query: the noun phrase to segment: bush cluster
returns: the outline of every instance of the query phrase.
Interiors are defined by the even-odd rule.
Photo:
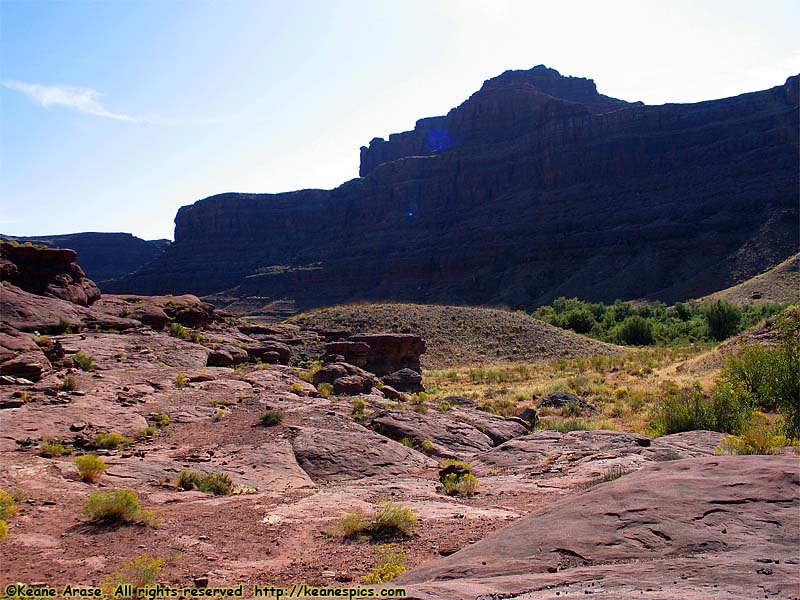
[[[750,345],[739,355],[729,355],[715,383],[710,399],[705,397],[698,383],[691,391],[671,385],[656,410],[656,415],[650,426],[650,432],[660,435],[700,429],[712,430],[739,436],[739,440],[728,440],[731,453],[746,453],[748,447],[757,453],[784,438],[786,442],[800,439],[800,306],[790,306],[776,320],[775,326],[779,344],[775,346]],[[780,432],[774,431],[774,426],[765,429],[764,416],[756,410],[779,412]],[[772,436],[769,443],[761,443],[767,436]]]
[[[230,495],[233,491],[233,483],[229,475],[223,473],[212,473],[204,475],[194,471],[186,470],[182,470],[179,474],[177,482],[178,487],[185,490],[197,489],[205,493],[216,495]]]
[[[119,489],[106,492],[99,492],[91,494],[89,499],[83,507],[83,511],[93,523],[126,524],[142,524],[157,527],[161,521],[152,510],[142,510],[138,495],[130,489]]]
[[[411,509],[401,504],[391,501],[385,501],[378,506],[372,519],[368,519],[362,510],[349,510],[338,521],[338,528],[343,537],[351,539],[363,536],[367,536],[373,539],[385,539],[395,537],[405,537],[410,535],[416,524],[417,519]]]
[[[76,467],[83,481],[90,483],[97,482],[106,470],[106,465],[102,458],[88,454],[76,457],[75,461]]]
[[[659,301],[646,304],[617,301],[610,305],[584,302],[576,298],[568,299],[561,296],[550,306],[541,307],[533,313],[534,317],[556,326],[590,336],[603,341],[631,345],[643,345],[681,343],[716,340],[720,341],[754,325],[759,321],[778,313],[785,305],[769,303],[739,307],[723,301],[716,301],[698,305],[679,303],[669,307]]]

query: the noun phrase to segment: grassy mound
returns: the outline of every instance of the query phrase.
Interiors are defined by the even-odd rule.
[[[789,303],[800,301],[800,254],[795,254],[771,269],[748,280],[705,297],[700,301],[713,300],[722,300],[739,305],[770,302]]]
[[[441,369],[472,365],[493,364],[507,362],[529,362],[546,361],[561,358],[573,358],[620,352],[621,348],[590,339],[552,326],[521,313],[491,308],[406,304],[355,304],[319,309],[291,317],[288,322],[317,330],[345,329],[354,332],[382,332],[415,333],[425,337],[428,351],[422,357],[423,367],[430,369]]]

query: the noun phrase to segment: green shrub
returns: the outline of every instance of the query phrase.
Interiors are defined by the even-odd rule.
[[[375,564],[372,570],[364,579],[364,584],[380,584],[390,581],[403,574],[407,570],[406,565],[408,558],[407,553],[393,544],[385,544],[374,547],[374,553],[376,556]]]
[[[441,478],[441,492],[448,496],[461,495],[471,495],[476,493],[478,482],[477,477],[469,473],[462,474],[450,473]]]
[[[370,522],[366,517],[363,511],[359,510],[348,510],[341,516],[337,522],[337,528],[345,539],[353,539],[369,533]]]
[[[190,338],[190,333],[188,329],[184,326],[176,322],[172,322],[168,329],[168,334],[179,339],[186,340]]]
[[[134,437],[138,440],[142,440],[154,436],[156,432],[155,428],[151,426],[148,426],[137,432]]]
[[[231,479],[226,473],[212,473],[203,475],[195,471],[187,470],[182,470],[179,474],[176,483],[177,487],[186,490],[197,489],[205,493],[216,495],[230,495],[233,491],[234,487]]]
[[[59,323],[57,329],[59,333],[63,334],[67,334],[72,332],[72,323],[63,317],[59,319]]]
[[[120,446],[129,444],[131,440],[116,432],[98,432],[93,441],[94,446],[104,449],[115,449]]]
[[[91,494],[89,499],[83,508],[84,514],[88,516],[91,522],[98,523],[127,524],[142,524],[157,527],[160,520],[152,510],[142,510],[139,499],[136,493],[128,489],[120,489],[106,492],[98,492]]]
[[[61,387],[62,391],[74,391],[78,389],[77,379],[73,376],[66,376],[63,381]]]
[[[261,416],[259,421],[261,425],[265,427],[269,427],[277,425],[282,421],[284,415],[282,411],[278,410],[270,409],[264,412]]]
[[[715,400],[718,395],[739,406],[757,407],[763,410],[777,410],[784,419],[785,434],[792,439],[800,439],[800,306],[791,306],[775,320],[779,343],[777,347],[748,346],[740,356],[729,356],[718,378],[714,392]],[[736,434],[742,427],[729,427],[723,431]]]
[[[617,327],[617,334],[619,341],[629,345],[648,345],[654,342],[652,324],[647,320],[640,316],[629,316]]]
[[[333,393],[334,388],[332,384],[326,382],[322,382],[317,387],[318,391],[323,398],[329,398]]]
[[[385,538],[397,536],[408,536],[413,531],[417,520],[411,509],[401,504],[392,501],[388,501],[380,504],[370,525],[370,535],[374,538]]]
[[[8,526],[5,520],[1,519],[0,520],[0,541],[1,541],[5,540],[8,534]]]
[[[681,389],[676,386],[668,390],[665,396],[656,409],[656,416],[649,426],[649,431],[656,435],[663,435],[696,430],[715,430],[716,426],[712,406],[704,397],[699,384],[695,384],[692,390]]]
[[[168,414],[160,413],[153,416],[153,420],[157,426],[162,428],[171,425],[171,418]]]
[[[774,426],[764,414],[757,411],[739,436],[726,436],[717,448],[717,454],[745,455],[758,454],[775,454],[780,452],[782,448],[790,445],[790,441],[780,432],[782,425]]]
[[[188,382],[188,378],[185,372],[180,371],[176,373],[175,386],[180,389],[184,387]]]
[[[106,464],[100,457],[88,454],[76,457],[75,462],[78,472],[82,480],[89,483],[94,483],[100,479],[106,469]]]
[[[420,447],[422,452],[429,455],[435,451],[435,445],[430,439],[425,439],[421,442]]]
[[[395,502],[387,501],[379,504],[372,519],[368,521],[363,511],[359,510],[348,510],[337,522],[337,528],[345,538],[355,538],[366,535],[374,539],[384,539],[394,537],[404,537],[410,535],[416,524],[416,517],[410,508]]]
[[[470,472],[471,466],[468,462],[456,459],[446,459],[439,463],[440,470],[451,466],[460,468]]]
[[[63,444],[61,440],[42,439],[39,445],[39,451],[41,456],[48,457],[59,457],[66,454],[70,454],[72,450]]]
[[[5,520],[13,517],[17,510],[16,501],[13,494],[9,493],[0,487],[0,518]]]
[[[365,416],[366,403],[362,398],[358,397],[352,399],[351,403],[352,407],[352,414],[354,419],[359,420],[363,420]]]
[[[738,333],[742,316],[741,309],[730,303],[718,300],[703,306],[703,314],[706,320],[708,329],[709,336],[713,339],[720,341]]]
[[[291,387],[292,392],[297,395],[301,395],[304,393],[304,389],[302,385],[299,383],[293,383]]]
[[[87,355],[81,351],[80,351],[72,356],[73,361],[81,370],[88,371],[95,369],[95,358],[91,356]]]
[[[156,585],[163,572],[164,559],[143,554],[132,560],[123,562],[119,569],[107,576],[103,583],[102,588],[107,598],[145,598],[148,596],[142,593],[145,588]],[[116,590],[123,591],[128,584],[134,593],[130,596],[119,595]]]

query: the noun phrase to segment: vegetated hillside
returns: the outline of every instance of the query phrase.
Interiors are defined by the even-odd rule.
[[[648,106],[601,96],[592,80],[565,76],[542,65],[526,71],[508,71],[485,82],[479,91],[444,116],[418,120],[414,130],[375,140],[361,150],[361,176],[331,190],[305,190],[280,194],[220,194],[183,207],[176,216],[175,242],[154,262],[109,288],[108,292],[213,294],[223,291],[231,298],[257,298],[260,305],[290,299],[300,310],[364,300],[534,308],[562,296],[604,302],[644,298],[673,302],[699,297],[751,277],[798,250],[798,76],[767,90],[701,103]]]
[[[549,325],[519,312],[492,308],[409,304],[359,304],[319,309],[290,318],[289,321],[320,331],[342,329],[358,332],[382,332],[417,333],[426,339],[427,351],[422,358],[423,365],[430,369],[441,369],[461,366],[507,362],[530,362],[620,352],[621,348],[593,340]]]
[[[721,290],[703,298],[699,301],[716,300],[722,300],[740,305],[772,302],[787,303],[800,301],[800,253],[796,253],[777,265],[765,272],[731,287]]]
[[[87,232],[70,234],[45,236],[17,237],[0,235],[1,240],[15,240],[21,243],[29,242],[34,244],[57,248],[70,248],[77,252],[80,264],[87,276],[98,284],[103,290],[105,282],[129,274],[158,257],[169,246],[170,241],[165,239],[153,240],[144,240],[127,233],[112,233]]]

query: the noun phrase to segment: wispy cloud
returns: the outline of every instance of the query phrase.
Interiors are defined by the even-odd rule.
[[[40,105],[47,108],[54,106],[60,106],[86,114],[130,123],[165,124],[168,120],[156,115],[133,115],[115,112],[108,109],[100,102],[101,93],[93,89],[79,86],[49,85],[44,85],[13,80],[3,80],[2,85],[8,89],[22,93],[28,96]]]

